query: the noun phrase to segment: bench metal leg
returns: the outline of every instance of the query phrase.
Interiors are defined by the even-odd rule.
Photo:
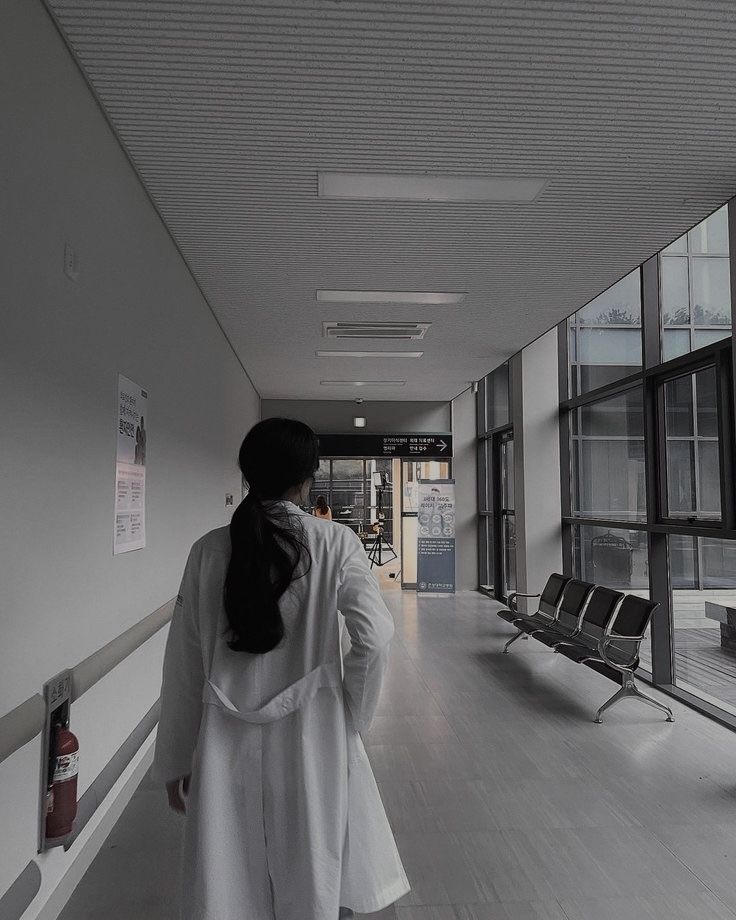
[[[633,673],[628,672],[623,674],[623,686],[614,695],[601,706],[596,715],[594,723],[602,723],[602,714],[623,699],[630,698],[636,698],[649,705],[667,714],[667,722],[674,722],[674,716],[670,708],[647,694],[641,691],[636,683]]]
[[[528,635],[521,631],[518,631],[511,639],[507,641],[505,645],[502,653],[507,655],[510,645],[520,638],[528,639]]]

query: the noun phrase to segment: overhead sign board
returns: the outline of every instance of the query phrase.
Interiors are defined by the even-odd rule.
[[[395,457],[407,459],[440,459],[452,456],[452,434],[354,434],[319,434],[320,454],[325,457],[369,458],[374,457]]]

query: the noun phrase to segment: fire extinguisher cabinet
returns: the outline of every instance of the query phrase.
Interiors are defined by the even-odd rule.
[[[79,756],[77,739],[69,729],[72,685],[72,674],[70,670],[65,670],[43,685],[43,694],[46,706],[45,725],[42,740],[39,785],[38,853],[56,846],[63,846],[67,841],[76,812],[77,778]]]

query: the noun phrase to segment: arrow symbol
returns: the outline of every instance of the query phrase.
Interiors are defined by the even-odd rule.
[[[438,442],[438,446],[441,451],[443,451],[448,447],[447,443],[442,440]]]

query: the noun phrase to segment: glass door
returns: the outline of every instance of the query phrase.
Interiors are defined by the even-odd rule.
[[[512,431],[507,431],[498,436],[496,449],[497,457],[496,468],[498,472],[497,492],[499,499],[499,513],[497,517],[498,541],[501,556],[499,570],[501,574],[500,594],[504,601],[516,589],[516,545],[514,483],[514,440]]]
[[[363,459],[323,458],[315,475],[314,483],[310,492],[309,509],[313,508],[318,496],[323,496],[332,510],[333,519],[347,525],[357,533],[373,532],[380,522],[385,542],[393,544],[394,534],[392,458]]]
[[[366,461],[367,507],[367,521],[372,528],[380,524],[384,542],[390,548],[394,543],[393,520],[393,495],[394,497],[392,470],[393,459],[389,458],[374,458]]]
[[[357,459],[332,459],[331,487],[333,520],[343,523],[358,533],[365,529],[366,515],[366,484],[365,461]]]

